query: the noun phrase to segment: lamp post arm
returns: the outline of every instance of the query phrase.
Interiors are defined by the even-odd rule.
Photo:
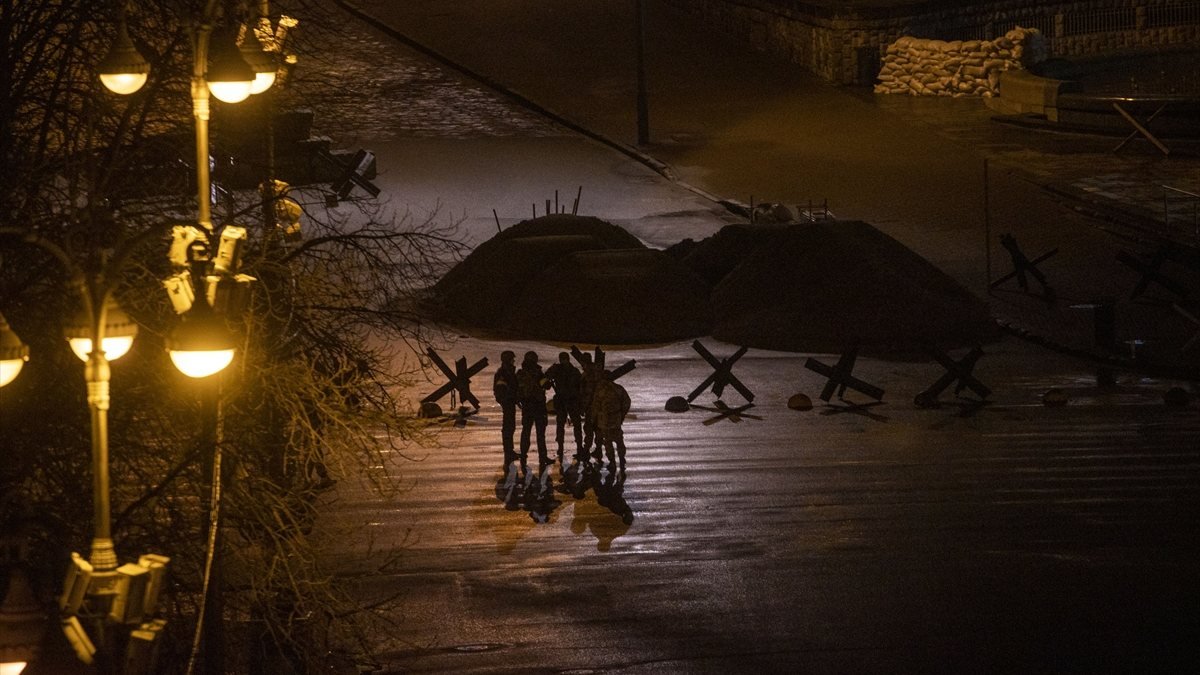
[[[22,243],[38,247],[49,253],[57,259],[71,276],[82,276],[82,271],[71,259],[67,254],[64,249],[51,241],[39,235],[24,229],[12,227],[0,227],[0,235],[20,239]]]
[[[76,264],[61,246],[33,232],[13,227],[0,228],[0,236],[18,238],[22,243],[39,248],[48,253],[58,261],[71,278],[70,285],[84,305],[90,323],[94,345],[99,345],[98,339],[103,336],[97,334],[103,328],[103,304],[109,294],[106,288],[99,284],[89,282],[88,277],[80,266]],[[96,313],[97,301],[102,310]],[[97,324],[97,314],[101,315]]]

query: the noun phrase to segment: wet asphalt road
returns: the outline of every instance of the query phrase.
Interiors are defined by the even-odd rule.
[[[1009,340],[989,347],[976,373],[995,391],[988,407],[917,410],[911,398],[942,373],[936,363],[862,360],[856,374],[886,389],[885,403],[856,412],[820,403],[810,412],[789,411],[783,403],[797,391],[816,398],[823,381],[802,366],[807,356],[752,350],[734,370],[757,395],[755,407],[736,423],[700,409],[676,415],[662,410],[666,397],[686,394],[710,372],[685,343],[641,350],[611,350],[610,363],[636,357],[639,367],[623,380],[633,398],[633,417],[625,424],[630,463],[621,497],[634,516],[628,525],[590,491],[581,499],[558,493],[544,523],[497,500],[499,413],[487,390],[491,367],[474,379],[484,408],[461,428],[447,422],[433,427],[439,445],[408,450],[375,471],[394,492],[381,495],[347,476],[329,494],[316,535],[331,543],[326,558],[366,602],[398,596],[379,611],[385,623],[364,663],[382,672],[820,672],[1183,672],[1200,654],[1197,500],[1200,483],[1200,413],[1166,409],[1160,397],[1171,383],[1124,376],[1116,390],[1097,390],[1089,367]],[[379,40],[363,30],[371,58],[392,64],[360,120],[350,104],[337,116],[344,138],[395,143],[397,149],[429,148],[430,157],[452,153],[428,189],[479,210],[488,166],[462,166],[472,185],[453,183],[455,160],[478,148],[557,147],[573,158],[569,136]],[[649,234],[654,210],[669,211],[673,193],[640,173],[613,191],[656,191],[628,221]],[[465,339],[448,351],[472,361],[508,349],[538,349],[546,362],[561,346]],[[392,198],[411,198],[412,173],[384,181]],[[1049,386],[1068,390],[1070,405],[1047,409],[1039,398]],[[696,227],[719,228],[719,218],[692,214]],[[432,114],[444,100],[465,101],[452,113]],[[719,357],[735,347],[708,342]],[[518,181],[508,191],[544,189]],[[414,400],[436,386],[416,386]],[[712,408],[711,394],[695,402]],[[391,554],[397,564],[377,568]]]
[[[821,672],[1181,672],[1197,655],[1200,585],[1196,573],[1200,414],[1165,408],[1160,397],[1167,383],[1124,378],[1115,390],[1098,390],[1088,369],[1034,352],[1024,344],[1004,342],[990,347],[976,374],[994,390],[991,404],[975,411],[946,393],[941,410],[917,410],[910,397],[941,374],[936,364],[863,360],[855,374],[886,389],[884,403],[856,412],[817,400],[823,380],[803,367],[805,356],[752,350],[734,371],[757,395],[745,418],[717,420],[710,392],[695,400],[702,407],[679,415],[662,410],[668,396],[685,395],[710,372],[685,343],[651,349],[609,351],[610,364],[636,358],[639,367],[623,379],[634,402],[626,428],[629,464],[620,501],[593,488],[581,498],[556,492],[549,504],[516,506],[499,500],[499,411],[486,392],[490,367],[476,379],[483,408],[460,428],[450,420],[432,425],[441,445],[411,450],[389,466],[397,493],[383,497],[344,481],[331,496],[320,530],[336,542],[337,565],[357,596],[370,601],[396,594],[371,662],[383,672],[611,672],[636,673]],[[467,340],[453,348],[471,361],[506,348],[554,353],[553,345]],[[1065,408],[1046,408],[1039,397],[1051,386],[1065,388],[1072,400]],[[812,412],[789,411],[784,402],[797,391],[815,399]],[[398,550],[396,564],[385,572],[374,568]],[[708,343],[716,355],[727,356],[735,347]],[[744,401],[727,392],[731,408]]]

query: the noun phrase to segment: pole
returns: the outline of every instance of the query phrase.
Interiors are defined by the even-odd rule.
[[[106,356],[99,348],[95,348],[90,355],[86,368],[87,396],[90,413],[93,472],[94,537],[89,561],[97,571],[109,572],[117,568],[117,560],[111,536],[111,519],[109,505],[109,471],[107,413],[110,406],[110,368]]]
[[[110,573],[117,568],[117,559],[111,533],[109,455],[107,416],[111,401],[110,387],[111,371],[109,362],[102,349],[106,316],[107,293],[103,291],[98,292],[90,285],[82,282],[79,286],[79,294],[85,305],[91,324],[92,349],[85,369],[85,377],[91,426],[92,470],[93,476],[94,535],[89,560],[96,572]]]
[[[638,145],[645,145],[649,143],[648,105],[646,87],[644,46],[645,42],[645,29],[644,6],[642,0],[635,0],[635,17],[636,21],[635,30],[636,43],[637,117],[637,139]]]
[[[222,573],[220,525],[223,468],[221,446],[223,424],[220,400],[220,382],[222,375],[218,373],[204,383],[202,395],[202,445],[204,452],[204,472],[209,478],[207,499],[208,529],[202,588],[202,599],[186,672],[192,675],[198,660],[205,675],[221,675],[224,663]]]
[[[211,11],[207,11],[196,27],[193,36],[193,71],[191,81],[191,92],[195,131],[195,154],[197,185],[198,224],[211,238],[212,232],[211,205],[211,190],[209,164],[209,145],[208,124],[210,116],[210,96],[206,80],[207,55],[212,27],[211,20]]]

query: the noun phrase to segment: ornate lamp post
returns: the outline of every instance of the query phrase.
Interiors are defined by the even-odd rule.
[[[240,49],[234,44],[233,31],[218,32],[219,41],[212,39],[220,3],[209,0],[191,31],[192,64],[191,93],[195,134],[195,158],[197,198],[197,225],[177,228],[171,259],[179,272],[166,282],[178,312],[186,314],[168,344],[173,364],[189,377],[202,378],[219,372],[233,360],[233,339],[207,300],[210,283],[219,283],[222,278],[209,276],[214,271],[226,276],[236,271],[237,249],[244,237],[244,230],[232,237],[221,236],[220,250],[214,250],[217,236],[212,224],[209,139],[210,95],[229,103],[240,102],[252,94],[266,91],[274,81],[278,64],[272,55],[265,51],[253,26],[247,29]],[[122,16],[117,38],[105,63],[108,71],[101,76],[102,83],[116,94],[129,94],[141,87],[112,86],[110,82],[123,83],[145,78],[144,61],[128,39]],[[265,1],[259,4],[260,24],[270,25]],[[128,70],[120,71],[120,64],[128,64]],[[221,260],[227,250],[228,259]]]
[[[0,228],[0,236],[15,236],[52,254],[70,273],[81,311],[65,330],[73,351],[86,363],[87,398],[90,412],[93,485],[94,535],[88,559],[74,555],[60,603],[66,634],[81,659],[90,663],[99,652],[76,615],[94,620],[103,647],[98,664],[105,672],[119,669],[117,655],[107,652],[105,621],[136,625],[152,612],[167,559],[156,555],[142,556],[137,565],[119,566],[111,535],[107,412],[110,406],[110,363],[128,351],[137,328],[114,302],[112,279],[139,240],[127,241],[111,260],[104,252],[92,258],[86,271],[74,263],[65,250],[39,236],[17,228]],[[210,52],[211,36],[219,7],[217,0],[209,0],[191,33],[193,60],[191,87],[196,136],[198,216],[192,244],[186,247],[185,269],[194,269],[194,302],[171,341],[172,360],[189,376],[202,377],[217,372],[232,360],[232,337],[207,302],[210,267],[223,274],[236,269],[236,246],[225,252],[225,236],[214,256],[208,143],[209,93],[223,101],[242,101],[253,89],[266,90],[274,79],[275,66],[250,29],[241,50],[234,45],[231,31],[225,44]],[[113,46],[97,68],[100,81],[112,92],[125,95],[138,91],[148,79],[150,67],[129,38],[123,10]],[[16,378],[30,352],[0,315],[0,387]],[[127,664],[147,663],[145,644],[153,642],[162,622],[149,622],[132,632]],[[220,260],[223,252],[233,259]]]
[[[256,32],[270,33],[267,2],[260,2],[258,25],[246,28],[240,49],[235,46],[232,31],[218,32],[214,41],[214,25],[219,7],[217,0],[208,0],[190,35],[193,58],[190,90],[194,125],[197,208],[196,224],[175,226],[168,256],[176,272],[164,282],[176,311],[184,316],[169,338],[167,346],[173,363],[182,373],[193,378],[206,378],[221,372],[234,358],[235,342],[222,317],[214,311],[213,302],[230,281],[236,288],[254,279],[236,273],[246,233],[242,227],[227,225],[216,232],[212,223],[209,137],[210,95],[231,104],[271,88],[279,63],[263,47]],[[219,395],[215,386],[211,388],[212,427],[207,431],[212,448],[207,463],[212,476],[212,496],[208,507],[210,518],[204,586],[206,590],[188,664],[188,673],[194,668],[203,636],[205,672],[219,672],[222,663],[220,626],[219,501],[221,475]],[[136,64],[127,72],[109,74],[110,79],[131,80],[137,76],[136,58],[125,57],[125,62]],[[130,93],[102,79],[114,93]],[[113,51],[118,53],[124,32],[119,32]]]

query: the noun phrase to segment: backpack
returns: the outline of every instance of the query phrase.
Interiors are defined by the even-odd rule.
[[[522,402],[545,402],[545,390],[543,374],[540,368],[536,367],[532,368],[524,367],[517,373],[517,380],[519,396]]]

